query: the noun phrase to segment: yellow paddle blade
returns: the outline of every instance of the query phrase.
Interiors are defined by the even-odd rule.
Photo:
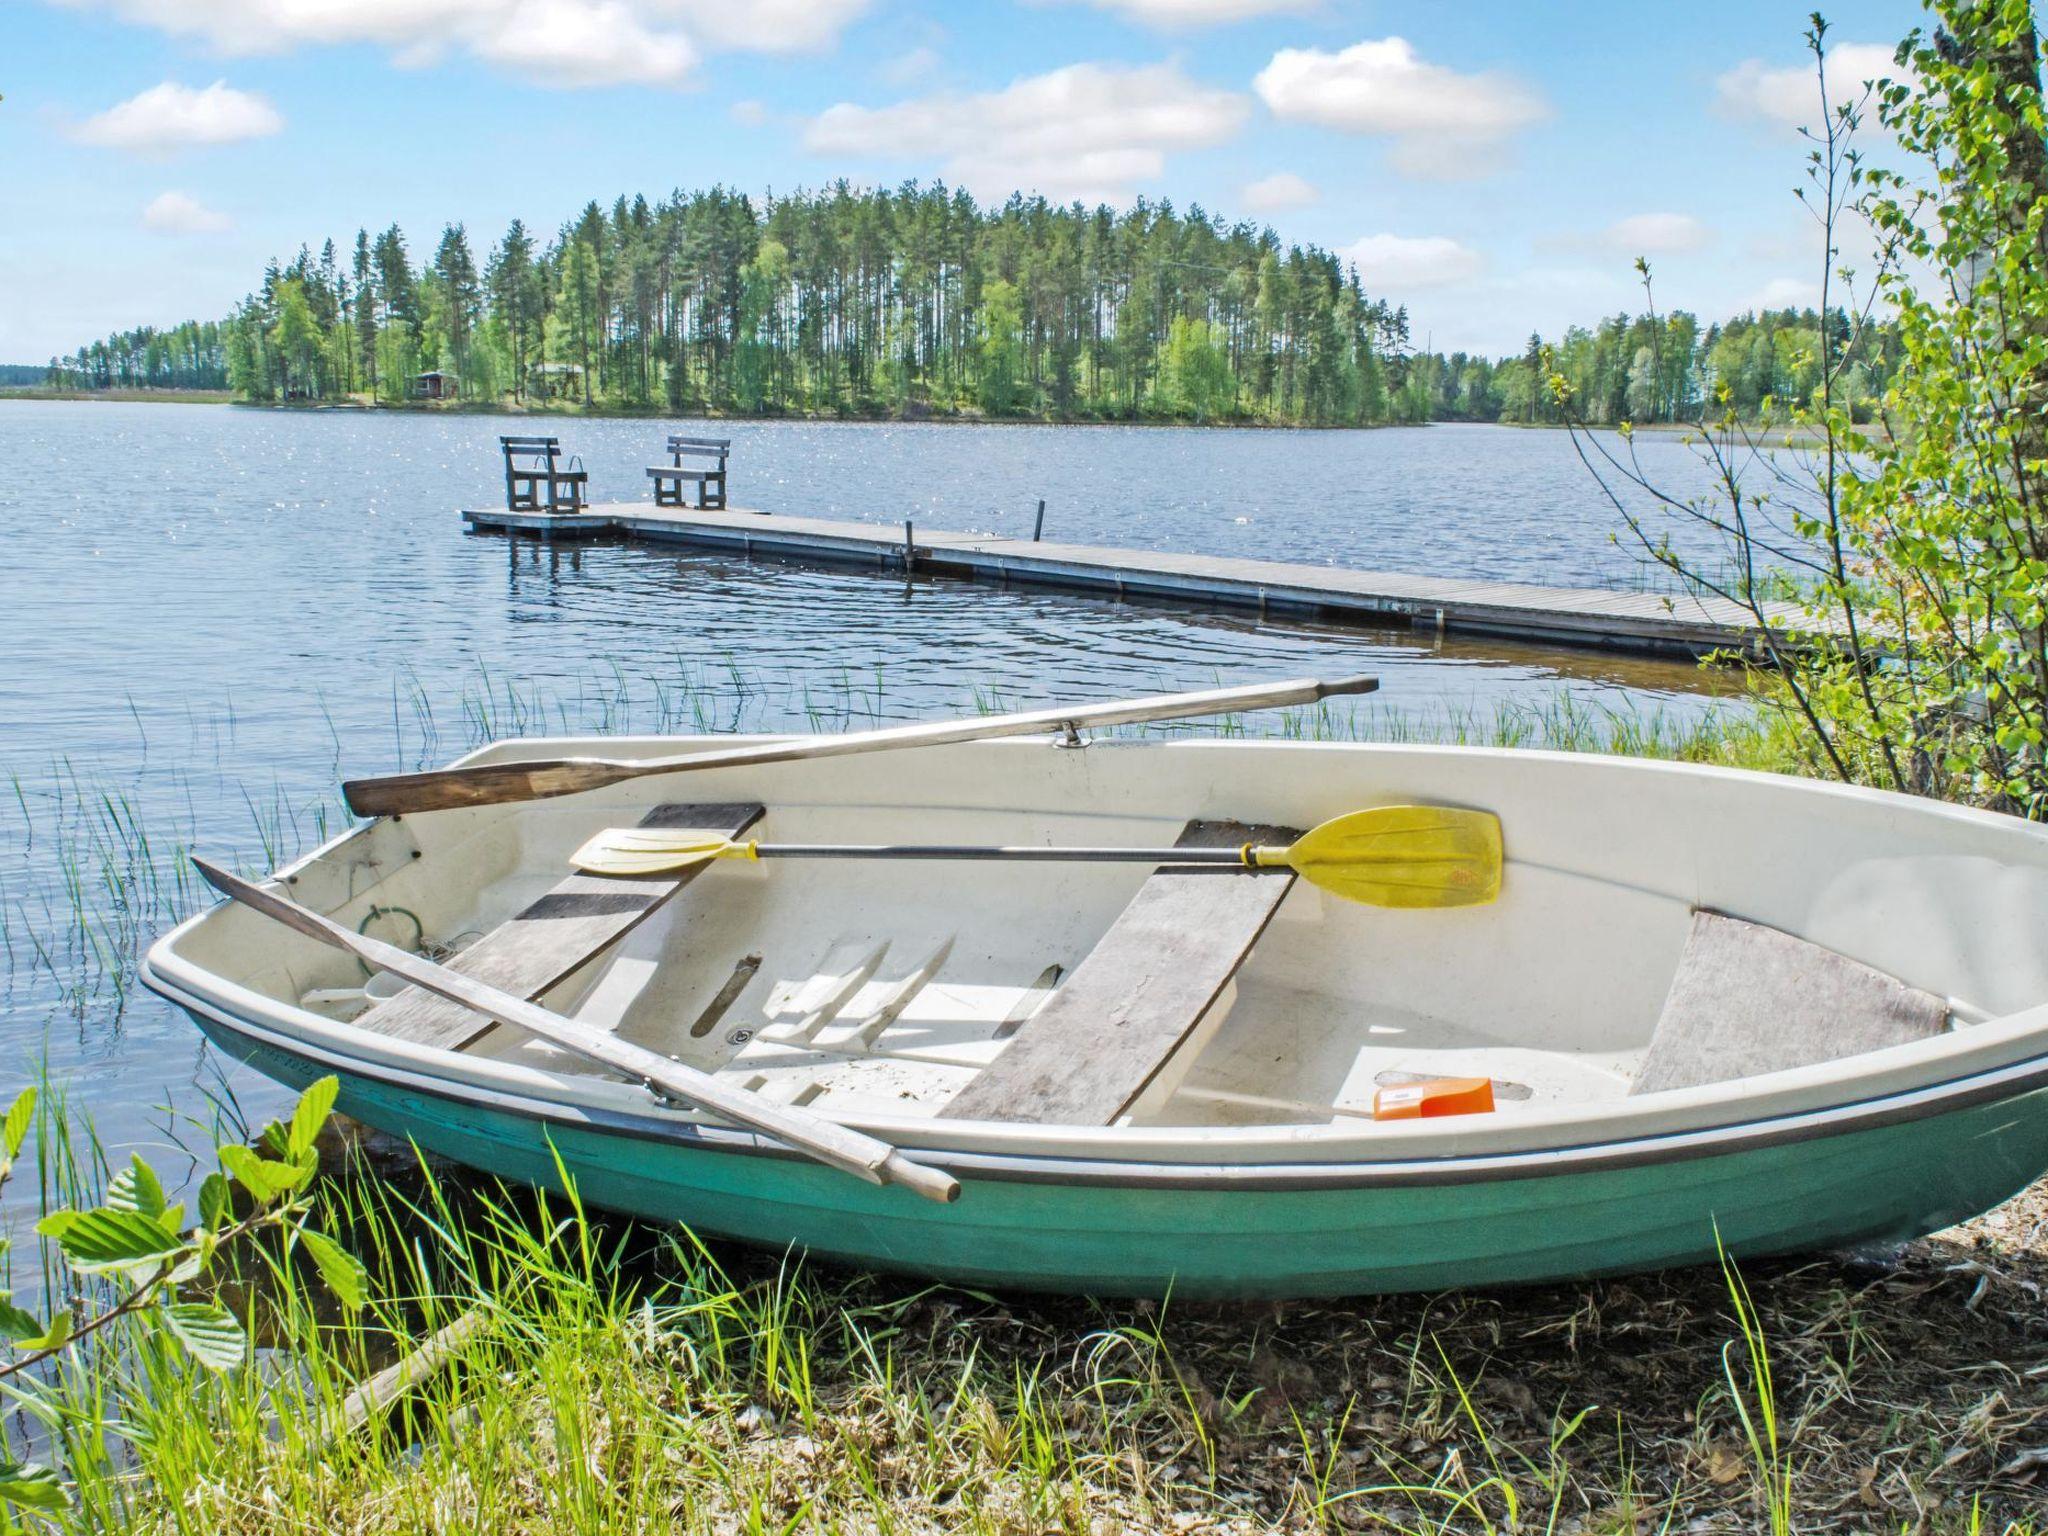
[[[1340,816],[1313,828],[1290,847],[1253,849],[1254,863],[1289,866],[1315,885],[1351,900],[1388,908],[1441,908],[1488,903],[1498,896],[1502,867],[1502,843],[1499,819],[1488,812],[1433,806],[1386,806]]]
[[[753,842],[737,842],[714,830],[679,828],[609,828],[595,835],[571,856],[573,866],[587,873],[623,877],[646,876],[678,871],[716,859],[749,859],[755,857]]]

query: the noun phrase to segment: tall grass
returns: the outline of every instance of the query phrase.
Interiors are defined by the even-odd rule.
[[[1197,1532],[1606,1533],[1831,1529],[1859,1485],[1828,1421],[1786,1413],[1768,1323],[1798,1339],[1807,1320],[1773,1313],[1729,1263],[1721,1308],[1712,1283],[1639,1281],[1649,1312],[1618,1286],[1494,1298],[1392,1299],[1327,1309],[1038,1302],[814,1271],[794,1257],[722,1252],[679,1230],[607,1220],[566,1198],[344,1163],[326,1186],[324,1220],[372,1264],[379,1300],[359,1316],[337,1315],[283,1255],[260,1256],[225,1288],[265,1346],[254,1365],[216,1376],[141,1329],[47,1384],[42,1418],[113,1427],[66,1432],[47,1447],[76,1491],[67,1526],[219,1536],[272,1531],[657,1532]],[[460,1315],[479,1316],[443,1369],[365,1418],[347,1407],[360,1378]],[[1929,1504],[1914,1529],[2039,1536],[2010,1490]],[[1644,1345],[1671,1359],[1673,1380],[1615,1407],[1594,1396],[1642,1374]],[[1730,1478],[1710,1451],[1745,1427],[1762,1459]],[[1543,1336],[1576,1336],[1549,1375],[1532,1375]],[[1895,1415],[1877,1445],[1939,1421]],[[1814,1452],[1795,1473],[1786,1436],[1805,1436]],[[1771,1292],[1813,1293],[1811,1278],[1772,1279]]]
[[[54,997],[76,1019],[95,1008],[117,1023],[132,989],[135,961],[153,937],[212,899],[190,868],[196,846],[239,847],[245,863],[274,870],[350,824],[337,784],[346,773],[422,767],[498,739],[531,735],[656,734],[864,729],[914,712],[894,699],[882,669],[774,679],[746,671],[731,657],[710,668],[677,658],[672,671],[636,680],[614,665],[556,680],[507,678],[484,665],[440,705],[418,677],[406,673],[392,682],[391,742],[350,743],[320,700],[324,760],[303,765],[297,781],[337,786],[310,791],[238,776],[230,759],[237,725],[234,703],[188,718],[184,741],[152,744],[133,704],[140,747],[133,761],[115,769],[58,758],[31,775],[17,768],[0,799],[0,834],[26,856],[0,875],[0,1001],[29,988]],[[1344,698],[1298,709],[1121,728],[1116,734],[1266,736],[1292,740],[1459,744],[1609,752],[1701,762],[1760,761],[1766,744],[1750,714],[1738,705],[1700,713],[1653,706],[1589,704],[1562,690],[1532,701],[1436,702],[1418,709]],[[997,713],[1026,703],[977,686],[953,706],[960,713]]]

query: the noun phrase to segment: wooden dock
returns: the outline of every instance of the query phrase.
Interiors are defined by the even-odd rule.
[[[660,507],[643,503],[596,505],[574,515],[475,509],[461,513],[470,530],[562,539],[612,536],[722,550],[754,557],[980,580],[1299,616],[1377,628],[1398,625],[1580,647],[1692,655],[1757,648],[1761,640],[1747,611],[1730,601],[1696,596],[1533,585],[1045,541],[923,529],[822,519],[747,511]]]

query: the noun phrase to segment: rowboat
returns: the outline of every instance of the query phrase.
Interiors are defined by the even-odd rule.
[[[521,801],[379,817],[244,892],[302,931],[230,902],[187,921],[150,949],[143,975],[228,1053],[293,1086],[333,1073],[347,1114],[488,1174],[577,1191],[590,1204],[759,1244],[977,1285],[1120,1295],[1289,1297],[1528,1282],[1907,1238],[1989,1209],[2048,1167],[2048,834],[2009,818],[1889,794],[1737,771],[1578,754],[1220,738],[1072,740],[1073,732],[817,761],[763,738],[754,759]],[[635,876],[579,873],[576,851],[617,829],[705,828],[739,842],[1192,848],[1283,839],[1346,811],[1400,806],[1477,808],[1497,817],[1504,859],[1494,900],[1408,908],[1348,900],[1293,872],[1083,860],[727,859]],[[732,749],[726,737],[498,742],[453,765],[460,772],[602,751],[629,764]],[[885,1150],[958,1194],[947,1203],[861,1177],[790,1142],[805,1124]],[[386,940],[384,969],[322,943],[357,933]],[[1485,1103],[1430,1112],[1439,1087],[1483,1082]],[[662,1062],[708,1086],[693,1099],[658,1091]],[[463,1005],[449,972],[476,979],[487,1011]]]

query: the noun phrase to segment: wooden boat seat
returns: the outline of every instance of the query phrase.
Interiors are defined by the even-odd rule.
[[[536,999],[609,947],[689,883],[705,865],[657,878],[619,879],[575,873],[446,963],[449,968],[527,1000]],[[459,1051],[497,1026],[465,1007],[418,988],[409,988],[358,1017],[355,1026],[429,1046]],[[651,827],[703,827],[736,837],[761,818],[765,810],[759,803],[675,804],[657,805],[639,824]]]
[[[1703,909],[1694,912],[1691,931],[1649,1046],[1629,1091],[1633,1095],[1704,1085],[1835,1060],[1937,1034],[1946,1027],[1949,1009],[1943,1000],[1825,948],[1783,932]]]
[[[1092,950],[990,1065],[946,1104],[944,1117],[1058,1124],[1109,1125],[1147,1091],[1225,993],[1294,882],[1292,872],[1253,875],[1226,868],[1156,870]],[[1302,835],[1292,828],[1194,820],[1187,825],[1175,846],[1202,847],[1292,843]]]

